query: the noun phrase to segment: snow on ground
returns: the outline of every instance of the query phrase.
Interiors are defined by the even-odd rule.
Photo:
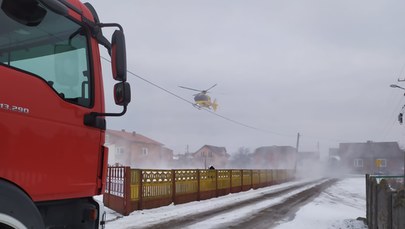
[[[314,229],[318,228],[327,229],[362,229],[366,228],[361,221],[354,220],[358,217],[365,217],[366,212],[365,201],[365,178],[362,176],[343,179],[323,192],[320,196],[304,206],[298,211],[291,221],[286,220],[276,227],[278,229],[304,229],[309,228]],[[125,217],[107,223],[106,228],[111,229],[136,228],[143,227],[176,218],[181,217],[187,217],[187,215],[218,208],[235,202],[253,198],[259,196],[301,183],[308,182],[301,180],[245,192],[237,193],[217,198],[177,205],[172,205],[148,210],[136,211]],[[227,222],[244,217],[248,214],[251,214],[258,210],[255,208],[264,208],[278,203],[290,195],[282,197],[278,197],[273,200],[265,201],[258,205],[254,205],[255,209],[241,209],[228,214],[223,214],[217,219],[214,217],[188,227],[189,228],[207,228],[214,227],[220,222]],[[112,219],[121,216],[111,210],[107,209],[108,215],[107,219]],[[206,222],[211,222],[211,226]],[[310,184],[307,188],[312,187]],[[294,194],[295,192],[289,193]]]
[[[221,224],[222,225],[226,225],[231,223],[236,224],[243,218],[247,218],[254,215],[260,211],[280,203],[289,197],[297,194],[307,189],[308,189],[313,187],[323,182],[317,182],[317,183],[309,185],[303,187],[290,192],[286,192],[284,195],[277,197],[269,199],[265,199],[259,203],[253,205],[245,206],[247,207],[242,207],[236,210],[215,216],[192,225],[187,228],[202,228],[206,229],[213,228],[222,228]],[[261,194],[267,193],[274,192],[274,190],[268,190],[260,193]]]
[[[343,179],[324,191],[315,199],[301,208],[296,214],[295,218],[291,221],[279,225],[276,229],[318,228],[327,229],[363,229],[367,228],[362,221],[355,220],[359,217],[365,218],[366,212],[365,178],[363,176],[353,177]]]
[[[106,228],[109,229],[115,229],[130,228],[143,227],[176,218],[181,217],[185,217],[190,214],[195,214],[201,212],[207,211],[228,205],[227,204],[254,198],[263,195],[263,193],[274,192],[284,188],[303,183],[308,182],[308,180],[301,180],[299,181],[289,182],[282,184],[254,190],[226,195],[218,198],[214,198],[202,201],[198,201],[177,205],[171,205],[158,208],[138,211],[136,211],[127,216],[112,222],[107,223]],[[115,217],[110,209],[107,219]],[[246,212],[242,212],[243,215]]]

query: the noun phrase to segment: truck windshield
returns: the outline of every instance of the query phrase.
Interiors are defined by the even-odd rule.
[[[39,24],[32,25],[26,25],[12,18],[3,8],[2,0],[0,0],[2,7],[0,11],[0,65],[10,67],[27,72],[34,76],[39,77],[46,81],[50,87],[52,87],[60,97],[69,102],[88,107],[92,106],[91,89],[92,81],[89,66],[87,40],[85,29],[78,24],[66,18],[47,10],[45,15]],[[46,10],[40,4],[41,10]]]

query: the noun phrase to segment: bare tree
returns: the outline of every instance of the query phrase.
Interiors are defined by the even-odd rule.
[[[230,160],[230,167],[236,169],[249,169],[251,166],[251,156],[250,149],[246,147],[239,147],[238,151],[232,155],[232,156]]]

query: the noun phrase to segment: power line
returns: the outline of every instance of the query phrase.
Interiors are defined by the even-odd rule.
[[[209,109],[197,105],[193,102],[184,98],[157,84],[131,71],[127,69],[127,72],[132,75],[153,86],[189,104],[193,105],[193,107],[199,110],[203,110],[211,114],[223,119],[227,121],[243,127],[261,132],[269,134],[287,137],[295,138],[297,134],[291,134],[281,133],[260,128],[246,124],[219,114]],[[316,137],[309,135],[305,135],[309,138],[311,138],[317,140],[322,139],[334,142],[345,142],[344,140],[321,137]],[[111,61],[105,57],[101,56],[102,59],[110,63]]]
[[[260,128],[246,124],[219,114],[209,109],[197,105],[193,102],[184,98],[157,84],[127,69],[127,72],[132,75],[153,86],[179,99],[189,104],[193,105],[194,108],[199,110],[203,110],[211,114],[223,119],[227,121],[243,127],[261,132],[269,134],[287,137],[295,138],[296,136],[295,134],[291,134],[281,133]],[[345,142],[344,140],[334,139],[322,137],[316,137],[309,135],[305,135],[309,138],[315,139],[317,140],[322,139],[334,142]],[[102,59],[110,63],[111,62],[110,60],[106,58],[101,56]]]
[[[255,127],[248,125],[245,124],[240,122],[226,117],[212,111],[208,109],[204,108],[202,109],[214,115],[224,119],[226,120],[234,123],[245,127],[248,128],[259,131],[276,135],[290,137],[295,137],[295,135],[289,134],[284,134],[276,132],[263,129]]]
[[[190,104],[194,105],[194,103],[168,90],[146,79],[136,74],[129,70],[127,70],[127,72],[136,77],[158,88],[173,96]],[[101,56],[102,59],[110,63],[111,61],[106,58]]]
[[[227,117],[214,112],[206,108],[198,106],[194,103],[193,102],[186,99],[155,83],[143,77],[129,70],[127,70],[128,73],[136,77],[153,86],[187,103],[191,104],[195,108],[201,110],[203,110],[211,114],[221,118],[230,122],[244,127],[247,128],[266,133],[276,135],[288,137],[295,137],[295,135],[289,134],[284,134],[259,128],[243,123]],[[102,59],[110,63],[111,61],[105,57],[101,56]]]

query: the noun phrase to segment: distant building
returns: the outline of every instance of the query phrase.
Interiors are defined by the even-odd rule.
[[[124,130],[120,131],[112,130],[107,130],[107,137],[106,144],[109,148],[109,165],[118,165],[129,166],[133,168],[170,168],[173,161],[173,151],[167,148],[161,143],[135,132],[127,132]]]
[[[296,148],[289,146],[264,146],[256,149],[252,156],[252,164],[258,169],[294,169],[296,160]]]
[[[318,151],[299,151],[297,155],[297,165],[298,169],[309,169],[314,167],[315,166],[319,166],[320,164],[320,152]]]
[[[329,151],[329,159],[335,157],[339,157],[339,148],[330,148]]]
[[[347,169],[351,172],[362,174],[403,174],[404,160],[404,151],[400,149],[397,142],[375,142],[370,141],[363,143],[340,143],[337,155],[341,162],[341,166]]]
[[[221,147],[209,145],[205,145],[202,147],[194,153],[192,154],[193,158],[193,163],[195,167],[200,168],[207,169],[208,167],[212,166],[216,168],[226,168],[227,165],[229,160],[230,156],[227,152],[225,147]]]

